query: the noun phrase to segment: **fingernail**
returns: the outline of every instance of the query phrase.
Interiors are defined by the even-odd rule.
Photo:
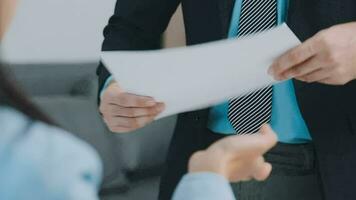
[[[161,103],[158,108],[159,112],[161,112],[165,109],[165,105]]]
[[[149,106],[153,106],[157,103],[153,100],[149,100],[148,102],[147,100],[147,105]]]

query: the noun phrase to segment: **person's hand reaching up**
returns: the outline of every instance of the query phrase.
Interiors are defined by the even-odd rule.
[[[207,172],[211,172],[219,174],[223,176],[231,182],[235,182],[244,181],[252,179],[261,180],[265,180],[269,175],[272,169],[272,166],[264,160],[263,155],[277,143],[277,137],[268,124],[261,127],[260,132],[256,134],[231,136],[218,141],[205,150],[197,152],[191,157],[189,164],[189,173]]]

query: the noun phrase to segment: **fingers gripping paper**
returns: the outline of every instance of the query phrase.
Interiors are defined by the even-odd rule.
[[[250,91],[276,82],[267,73],[268,68],[272,63],[274,59],[289,49],[297,45],[301,42],[285,24],[284,24],[280,26],[265,32],[241,39],[234,39],[181,48],[146,51],[111,51],[102,53],[102,60],[104,64],[113,75],[120,85],[126,92],[141,95],[154,97],[157,101],[166,103],[166,110],[156,119],[179,113],[196,110],[212,106]]]

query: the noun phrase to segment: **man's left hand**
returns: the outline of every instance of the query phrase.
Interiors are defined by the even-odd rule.
[[[309,83],[316,82],[333,85],[343,85],[355,79],[356,79],[356,23],[348,23],[346,24],[338,25],[322,31],[317,34],[300,45],[290,50],[275,60],[268,72],[277,80],[285,80],[290,78],[294,78]]]

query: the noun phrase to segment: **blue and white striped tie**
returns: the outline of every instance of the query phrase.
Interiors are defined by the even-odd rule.
[[[229,104],[228,117],[237,134],[256,133],[262,124],[269,122],[271,117],[273,86],[266,86],[266,87],[250,92],[244,95],[230,100]],[[242,5],[239,23],[239,28],[238,37],[242,37],[267,30],[277,25],[277,0],[243,0]]]

